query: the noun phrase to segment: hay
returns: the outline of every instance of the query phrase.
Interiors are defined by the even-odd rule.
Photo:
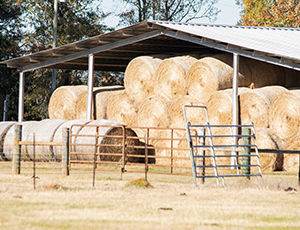
[[[76,115],[76,119],[86,119],[87,109],[87,96],[88,92],[87,91],[83,91],[78,95],[75,106]],[[122,86],[105,86],[101,87],[94,87],[93,89],[92,108],[92,119],[95,119],[96,115],[95,106],[97,111],[96,100],[95,102],[96,95],[100,94],[103,92],[110,92],[112,91],[124,89],[124,87]],[[107,101],[102,100],[100,103],[99,99],[100,98],[98,95],[98,105],[99,103],[101,107],[103,102],[105,104],[107,105]],[[98,119],[104,119],[102,118],[104,117],[100,118]],[[104,99],[108,99],[107,97]],[[106,108],[105,106],[105,110],[106,112]]]
[[[118,122],[125,125],[132,126],[130,125],[135,125],[136,121],[136,118],[138,110],[137,106],[134,103],[130,98],[125,90],[121,91],[119,91],[116,93],[109,99],[107,107],[107,119]]]
[[[187,77],[187,73],[189,69],[197,59],[193,57],[187,56],[182,56],[180,57],[169,58],[162,61],[158,67],[155,76],[155,86],[154,90],[155,94],[167,100],[174,100],[179,97],[187,94],[186,83]]]
[[[283,144],[282,143],[280,139],[274,134],[273,134],[271,130],[267,128],[256,128],[255,131],[256,138],[258,149],[282,149]],[[262,172],[269,172],[278,171],[282,170],[283,164],[283,154],[269,153],[259,153],[259,156]],[[257,163],[257,159],[253,156],[251,159],[251,164],[255,164]],[[252,138],[251,143],[254,144],[254,140]]]
[[[298,172],[299,170],[299,154],[284,154],[283,167],[285,171],[290,172]],[[300,133],[298,132],[297,134],[287,140],[284,147],[285,150],[300,150]]]
[[[121,160],[122,146],[123,141],[122,137],[98,137],[98,144],[105,145],[116,145],[114,146],[100,146],[97,151],[100,153],[110,153],[116,155],[102,155],[98,158],[102,161],[107,161],[118,162]],[[95,126],[99,125],[99,134],[102,135],[112,136],[116,135],[121,136],[123,135],[123,129],[120,127],[112,127],[120,125],[119,123],[102,119],[102,120],[91,121],[88,125],[79,130],[78,135],[96,135],[96,128]],[[73,156],[78,160],[94,161],[94,156],[93,154],[95,150],[94,143],[95,145],[95,137],[91,136],[90,137],[84,136],[79,136],[73,141],[77,144],[88,144],[88,146],[81,146],[79,145],[75,146],[75,151],[79,153],[86,153],[84,154],[77,154]],[[126,153],[125,161],[137,163],[140,159],[140,157],[128,156],[126,155],[140,155],[141,151],[139,149],[128,147],[130,146],[139,146],[140,144],[138,139],[127,138],[128,136],[133,137],[137,137],[134,131],[129,128],[126,128],[126,135],[125,144],[127,147],[125,147],[125,155]]]
[[[53,142],[62,142],[63,140],[63,133],[62,135],[63,128],[69,128],[73,125],[84,125],[89,123],[90,122],[92,121],[88,120],[69,120],[71,121],[67,121],[58,127],[58,128],[55,132],[53,138]],[[62,157],[62,147],[60,146],[53,146],[53,159],[59,161],[61,161]],[[75,135],[79,133],[82,128],[82,126],[74,126],[73,126],[71,131],[70,129],[70,134],[71,134]],[[75,150],[73,145],[70,145],[70,151],[72,152],[76,151]],[[76,137],[73,136],[71,142],[75,142],[76,138]]]
[[[285,76],[285,87],[289,88],[296,87],[300,87],[300,71],[294,70],[288,68],[284,68]]]
[[[276,96],[285,91],[287,91],[287,89],[281,86],[269,86],[261,88],[246,91],[240,94],[240,104],[241,124],[249,125],[252,121],[255,127],[265,128],[269,128],[269,111],[272,103]]]
[[[274,133],[282,139],[285,140],[293,136],[298,132],[300,125],[300,90],[292,90],[283,92],[276,97],[273,102],[270,109],[270,115],[269,117],[270,127]]]
[[[214,57],[206,57],[199,60],[192,65],[188,72],[187,77],[187,90],[189,95],[196,98],[201,102],[206,103],[211,95],[216,91],[225,89],[232,88],[233,71],[232,64],[232,55],[219,55]],[[251,79],[245,77],[243,74],[249,75],[249,70],[245,67],[240,68],[240,72],[238,76],[239,86],[249,86],[251,83]],[[240,66],[244,66],[241,63]]]
[[[86,91],[87,91],[87,86],[79,85],[81,86],[63,86],[56,89],[51,96],[48,108],[49,118],[52,119],[58,119],[71,120],[76,119],[76,113],[75,109],[76,103],[77,98],[81,92]]]
[[[134,58],[128,65],[125,71],[124,79],[124,83],[125,87],[128,92],[128,94],[138,105],[143,99],[155,94],[153,93],[154,85],[154,78],[155,72],[158,66],[162,60],[158,58],[154,58],[150,56],[139,56],[141,57]]]
[[[271,64],[251,59],[243,59],[246,63],[250,68],[251,72],[250,76],[246,76],[246,77],[251,78],[251,82],[252,82],[255,88],[258,88],[266,86],[275,85],[279,85],[284,86],[285,84],[285,77],[284,68]]]
[[[171,158],[172,154],[171,148],[172,146],[171,135],[171,130],[160,130],[155,133],[155,135],[151,141],[151,145],[155,148],[156,165],[163,166],[171,166],[172,160]],[[179,140],[173,140],[173,148],[177,145],[178,145]],[[173,137],[174,139],[179,138],[175,131],[174,133],[173,131]],[[174,156],[174,150],[173,152],[173,158]],[[173,163],[174,165],[174,161],[173,159]]]
[[[6,121],[2,122],[0,122],[0,160],[5,160],[5,158],[3,152],[3,146],[5,137],[10,127],[16,123],[17,122],[9,121],[4,122]]]
[[[122,86],[116,86],[112,87],[109,87],[109,90],[102,90],[98,91],[98,90],[94,92],[95,96],[95,114],[96,120],[103,119],[107,119],[107,108],[109,100],[112,96],[116,94],[120,91],[124,90],[124,87]]]
[[[62,124],[66,122],[66,120],[56,119],[45,119],[34,124],[31,129],[29,134],[26,139],[26,141],[33,141],[33,132],[35,135],[35,141],[38,142],[52,142],[56,131]],[[36,160],[39,161],[47,161],[54,160],[55,158],[53,154],[53,146],[35,146]],[[27,149],[28,155],[31,160],[33,159],[33,146],[29,145],[28,144]]]
[[[24,122],[16,123],[12,126],[10,127],[5,136],[3,146],[3,153],[5,160],[12,160],[13,156],[14,148],[14,139],[15,125],[19,124],[22,125],[22,141],[26,141],[28,137],[31,133],[32,128],[39,122],[36,121],[26,121]],[[30,159],[28,154],[27,147],[26,145],[22,145],[21,150],[22,156],[22,160],[28,160]]]
[[[137,126],[142,127],[169,127],[170,123],[170,117],[168,113],[169,104],[160,98],[156,96],[152,96],[148,98],[141,104],[137,116]]]
[[[203,105],[203,104],[194,98],[188,95],[187,95],[180,97],[171,103],[171,104],[169,108],[170,119],[171,117],[170,127],[175,128],[185,128],[184,118],[183,111],[183,106],[186,105]],[[198,114],[202,111],[199,109],[192,109],[186,108],[186,112],[188,121],[192,124],[199,124],[198,118],[199,119],[200,118],[200,114]]]
[[[222,90],[216,92],[212,94],[207,103],[207,107],[210,124],[217,125],[233,124],[232,123],[232,93],[228,91]],[[202,120],[206,120],[205,116]]]

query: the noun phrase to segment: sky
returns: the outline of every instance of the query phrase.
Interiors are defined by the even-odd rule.
[[[217,8],[221,10],[222,11],[218,14],[217,19],[213,24],[232,25],[236,25],[238,21],[240,18],[239,12],[240,10],[236,4],[236,0],[219,0],[219,1],[216,5]],[[117,12],[121,11],[124,6],[120,1],[116,0],[103,0],[102,5],[103,10],[106,11],[110,11]],[[109,17],[105,22],[110,26],[115,27],[118,23],[118,18],[116,17]],[[193,21],[195,23],[210,23],[208,19],[201,19]]]

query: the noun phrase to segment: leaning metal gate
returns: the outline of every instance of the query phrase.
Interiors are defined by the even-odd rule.
[[[185,124],[186,124],[187,137],[190,149],[190,154],[195,187],[200,178],[203,184],[205,178],[216,178],[218,186],[220,183],[218,178],[222,178],[223,186],[225,182],[224,178],[229,177],[246,177],[250,179],[250,177],[262,177],[257,145],[256,143],[254,125],[210,125],[208,115],[207,108],[204,106],[195,106],[185,105],[183,108]],[[194,125],[188,121],[187,109],[202,109],[205,113],[207,122],[203,125],[196,124]],[[234,134],[234,129],[242,130],[242,134]],[[209,174],[205,173],[206,169],[212,169],[213,173]],[[253,155],[251,153],[251,148],[255,150]],[[204,154],[207,150],[211,154]],[[231,151],[231,155],[227,153]],[[251,138],[253,143],[251,145]],[[207,162],[208,159],[211,162]]]

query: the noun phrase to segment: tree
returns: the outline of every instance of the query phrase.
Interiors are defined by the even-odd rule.
[[[0,0],[0,9],[1,7],[0,16],[0,61],[19,56],[21,54],[21,50],[19,48],[19,42],[22,36],[21,30],[23,26],[20,20],[21,12],[21,8],[18,1],[14,1]],[[18,85],[18,70],[8,68],[4,65],[0,65],[0,120],[3,121],[3,116],[4,100],[6,99],[6,95],[10,95],[10,108],[8,116],[8,120],[17,120],[17,105],[18,107],[16,89]]]
[[[251,26],[257,26],[280,27],[291,27],[298,28],[300,25],[300,5],[298,0],[254,0],[237,0],[237,4],[242,8],[241,14],[241,18],[239,22],[240,25]]]
[[[147,20],[151,19],[156,20],[186,22],[190,21],[194,19],[207,18],[211,21],[215,20],[217,15],[220,11],[214,6],[219,0],[123,0],[127,5],[126,10],[118,15],[120,17],[120,21],[119,25],[128,25]]]
[[[53,0],[32,0],[22,1],[0,0],[0,5],[1,9],[0,14],[0,32],[1,37],[0,48],[0,59],[4,60],[26,54],[52,48],[53,39]],[[57,42],[59,46],[113,30],[102,24],[102,22],[107,15],[99,7],[94,4],[94,0],[80,0],[68,1],[65,3],[59,3],[58,30],[57,32],[58,36]],[[26,73],[24,101],[24,120],[40,120],[48,117],[47,109],[51,93],[51,71],[42,69]],[[0,69],[1,84],[0,85],[0,117],[2,117],[3,111],[3,102],[6,94],[13,92],[11,101],[11,105],[15,105],[12,116],[8,120],[17,120],[18,90],[18,80],[19,76],[18,71],[14,69],[10,69],[1,64]],[[86,75],[81,71],[59,70],[57,74],[57,86],[68,85],[84,84]],[[27,27],[23,28],[24,23]]]

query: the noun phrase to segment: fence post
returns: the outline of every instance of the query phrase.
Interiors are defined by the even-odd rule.
[[[62,175],[64,176],[68,176],[69,174],[69,128],[63,128],[62,131]]]
[[[242,145],[246,145],[246,146],[242,148],[242,155],[248,155],[250,156],[245,156],[241,157],[242,165],[250,165],[251,162],[250,161],[251,147],[250,149],[251,139],[250,137],[243,137],[242,140]],[[250,166],[243,166],[245,167],[241,167],[241,173],[244,174],[250,174]],[[243,128],[242,131],[242,135],[251,135],[251,129],[247,128]],[[250,176],[249,176],[246,178],[250,179]]]
[[[199,156],[203,156],[198,158],[198,162],[199,166],[203,166],[202,168],[200,167],[197,169],[199,170],[198,172],[199,176],[203,176],[202,178],[198,178],[201,180],[197,181],[201,184],[204,184],[205,182],[205,177],[204,179],[205,173],[205,152],[202,147],[201,149],[200,147],[199,152]],[[199,128],[198,132],[200,133],[198,135],[203,137],[200,137],[199,139],[199,144],[202,146],[206,145],[205,144],[205,128]]]
[[[18,124],[16,126],[15,124],[14,135],[14,147],[13,156],[12,169],[12,173],[15,174],[20,174],[20,170],[21,156],[21,146],[19,142],[21,141],[22,137],[22,125]]]

